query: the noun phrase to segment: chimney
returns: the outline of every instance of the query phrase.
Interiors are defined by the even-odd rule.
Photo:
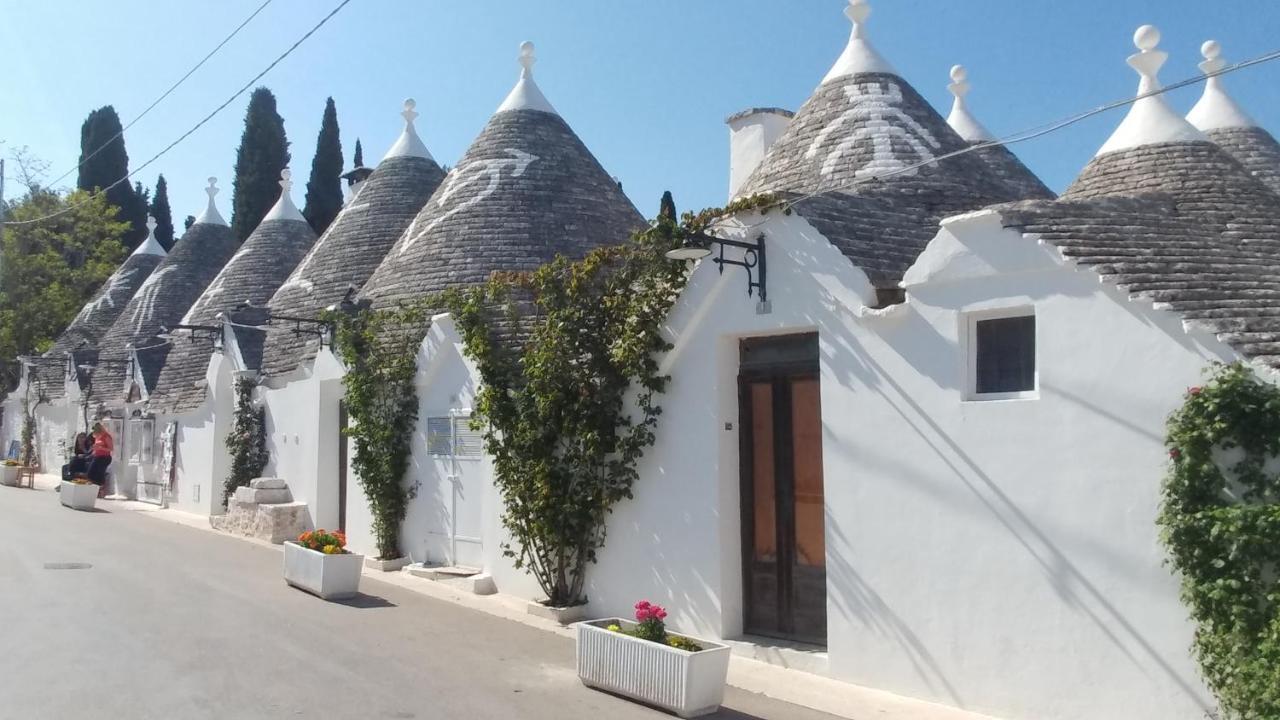
[[[792,112],[778,108],[751,108],[730,116],[725,120],[730,130],[730,171],[729,198],[733,199],[752,173],[765,157],[772,145],[783,133],[794,116]]]

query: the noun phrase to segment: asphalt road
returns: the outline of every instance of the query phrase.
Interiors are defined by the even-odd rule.
[[[278,551],[153,518],[107,503],[104,510],[88,514],[60,507],[55,493],[0,487],[0,720],[261,718],[394,719],[650,719],[670,716],[581,686],[573,669],[574,649],[568,639],[364,578],[361,597],[344,604],[325,602],[283,584]],[[835,720],[829,716],[730,688],[719,719]]]

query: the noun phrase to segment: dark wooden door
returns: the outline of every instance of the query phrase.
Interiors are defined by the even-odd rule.
[[[739,379],[745,614],[746,633],[826,644],[825,528],[821,439],[821,410],[815,334],[744,341]]]
[[[344,400],[339,400],[338,417],[339,430],[338,441],[338,530],[345,533],[346,529],[347,491],[348,445],[348,439],[345,431],[348,425],[348,413]]]

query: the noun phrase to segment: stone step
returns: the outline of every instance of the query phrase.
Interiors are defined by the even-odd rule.
[[[288,488],[286,481],[282,478],[276,477],[260,477],[251,480],[248,486],[252,489],[265,490],[282,490]]]
[[[234,494],[234,499],[239,502],[257,504],[261,505],[290,503],[293,499],[287,487],[282,489],[260,489],[251,487],[238,487]]]
[[[492,576],[475,568],[444,566],[425,566],[421,563],[414,563],[406,567],[403,571],[420,578],[440,582],[477,595],[489,595],[497,593],[497,589]]]

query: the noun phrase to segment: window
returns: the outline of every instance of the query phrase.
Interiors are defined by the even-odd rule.
[[[1034,397],[1037,385],[1036,350],[1035,344],[1036,328],[1035,316],[1026,309],[1019,309],[987,313],[980,313],[970,317],[969,327],[970,363],[971,376],[969,386],[972,396],[977,399],[1006,399]]]
[[[447,457],[452,456],[460,458],[479,457],[482,451],[482,438],[480,433],[471,429],[471,419],[469,415],[451,415],[449,416],[431,416],[427,418],[427,450],[430,455]]]

